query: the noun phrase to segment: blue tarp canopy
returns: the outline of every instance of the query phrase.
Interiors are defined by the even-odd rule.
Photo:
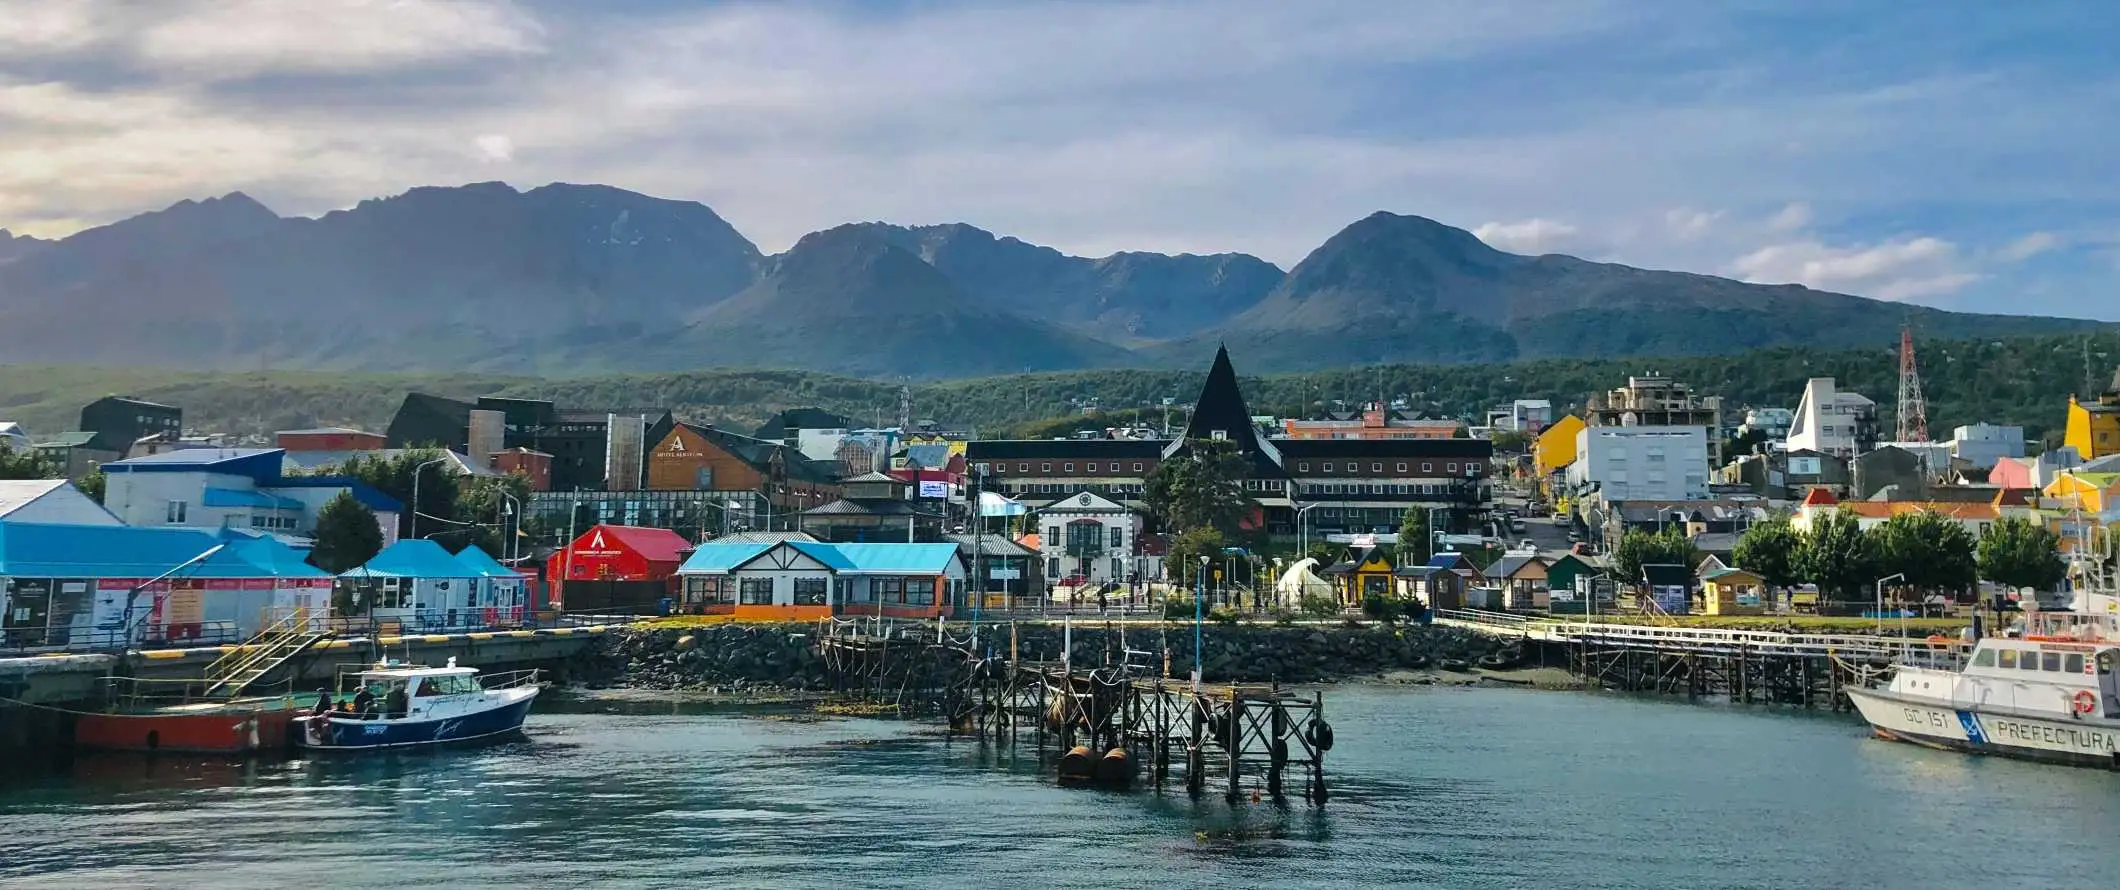
[[[340,576],[353,578],[374,577],[439,578],[443,579],[480,577],[479,573],[473,571],[437,543],[423,539],[404,539],[389,545],[364,565],[344,572]]]
[[[476,545],[470,545],[454,556],[457,562],[478,577],[521,579],[521,574],[504,566]]]

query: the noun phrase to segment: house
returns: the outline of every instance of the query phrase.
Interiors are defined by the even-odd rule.
[[[483,581],[483,573],[456,558],[433,540],[404,538],[389,545],[363,565],[339,574],[339,585],[349,593],[356,613],[381,621],[396,621],[404,631],[434,631],[481,626],[483,615],[474,605]]]
[[[1719,616],[1740,615],[1756,615],[1765,613],[1764,579],[1757,574],[1740,568],[1719,566],[1706,568],[1699,575],[1702,591],[1702,614]]]
[[[882,472],[870,472],[839,481],[838,488],[844,495],[828,503],[804,511],[799,519],[802,529],[825,541],[862,542],[932,543],[939,540],[946,518],[943,506],[935,505],[923,509],[920,503],[910,498],[911,486],[896,477]]]
[[[815,407],[802,407],[781,411],[770,418],[751,434],[752,438],[782,444],[813,460],[827,461],[837,459],[837,450],[855,425],[849,418]],[[863,467],[862,472],[875,468]]]
[[[491,456],[491,468],[494,472],[505,475],[520,475],[526,480],[528,490],[532,492],[546,492],[552,490],[552,468],[553,458],[551,454],[524,447],[504,448]]]
[[[1641,575],[1634,580],[1638,586],[1637,604],[1644,611],[1654,610],[1676,615],[1686,614],[1690,611],[1691,592],[1694,576],[1691,567],[1678,564],[1646,564],[1641,567]]]
[[[588,529],[547,559],[548,607],[576,612],[642,613],[660,611],[663,601],[677,595],[677,571],[694,545],[681,536],[667,529],[599,524]]]
[[[1628,376],[1625,385],[1591,397],[1584,411],[1586,423],[1593,427],[1697,427],[1715,434],[1703,436],[1704,449],[1700,457],[1708,467],[1722,466],[1723,460],[1721,452],[1724,424],[1724,414],[1720,396],[1697,396],[1688,385],[1659,374]]]
[[[1580,433],[1586,425],[1581,419],[1571,414],[1556,420],[1537,435],[1533,445],[1533,466],[1534,472],[1547,497],[1553,497],[1552,485],[1568,466],[1574,463],[1578,456],[1577,449]]]
[[[1921,512],[1933,512],[1961,523],[1976,538],[2002,517],[2009,516],[2032,520],[2038,515],[2021,491],[2010,489],[1978,489],[1971,493],[1982,499],[1954,500],[1862,501],[1839,501],[1823,490],[1815,491],[1799,506],[1791,520],[1792,528],[1807,533],[1819,516],[1843,510],[1857,517],[1860,527],[1867,530],[1902,514]]]
[[[1885,445],[1855,457],[1851,467],[1852,495],[1857,500],[1867,499],[1887,489],[1895,490],[1898,498],[1912,499],[1922,497],[1927,488],[1934,483],[1939,473],[1930,456],[1912,449],[1891,445]]]
[[[455,554],[456,561],[476,574],[468,604],[479,624],[489,627],[519,625],[527,615],[529,579],[521,572],[503,565],[477,545],[471,545]]]
[[[1504,555],[1482,572],[1489,583],[1499,585],[1503,592],[1503,607],[1512,611],[1544,611],[1551,605],[1548,590],[1548,564],[1544,559],[1532,552]]]
[[[1457,420],[1408,418],[1380,402],[1363,405],[1359,412],[1329,413],[1324,419],[1288,419],[1281,421],[1282,435],[1289,439],[1364,439],[1368,440],[1414,438],[1445,439],[1456,438],[1464,433],[1464,425]]]
[[[1039,537],[1039,556],[1044,561],[1044,575],[1058,584],[1064,578],[1095,585],[1128,583],[1163,576],[1162,559],[1146,557],[1139,551],[1144,524],[1142,515],[1130,504],[1088,491],[1080,491],[1036,508],[1036,522],[1043,532]]]
[[[738,503],[743,511],[737,514],[737,523],[749,528],[772,530],[796,527],[798,514],[841,498],[841,488],[826,469],[797,450],[781,443],[744,436],[707,425],[676,423],[649,449],[647,475],[649,490],[705,492],[704,500],[713,503]]]
[[[1609,573],[1601,558],[1572,553],[1564,553],[1551,557],[1546,569],[1546,584],[1549,594],[1549,610],[1558,613],[1564,612],[1580,614],[1592,611],[1611,611],[1614,600],[1614,590],[1609,578]]]
[[[988,533],[984,534],[956,533],[942,535],[944,541],[957,544],[964,552],[965,561],[976,566],[976,580],[973,587],[987,595],[986,608],[1007,607],[1018,597],[1036,596],[1045,589],[1044,561],[1037,550],[1011,539],[1006,534]]]
[[[1849,461],[1838,457],[1808,450],[1792,452],[1772,450],[1766,452],[1739,456],[1717,472],[1720,481],[1743,486],[1753,494],[1772,499],[1799,499],[1812,488],[1829,488],[1837,492],[1846,491],[1851,481]]]
[[[357,452],[381,450],[388,447],[388,436],[348,428],[328,427],[277,431],[274,444],[291,454],[319,451]]]
[[[104,506],[128,525],[248,530],[303,540],[313,533],[318,512],[341,493],[348,493],[375,512],[385,542],[398,539],[400,503],[361,481],[345,477],[284,475],[284,451],[276,448],[189,449],[107,463]]]
[[[298,607],[320,616],[327,610],[331,576],[305,564],[300,553],[271,538],[184,528],[138,528],[115,524],[81,525],[0,522],[0,649],[55,647],[118,648],[129,645],[183,641],[203,643],[241,642]]]
[[[66,480],[0,480],[0,524],[13,522],[70,525],[123,525],[121,520]]]
[[[680,609],[694,614],[720,614],[755,620],[816,620],[836,615],[924,618],[949,617],[966,607],[967,566],[962,548],[953,543],[829,543],[791,540],[767,543],[706,543],[694,550],[676,573],[681,580]]]
[[[1706,499],[1709,495],[1708,428],[1699,426],[1589,426],[1577,432],[1576,458],[1564,475],[1570,492],[1580,494],[1594,491],[1607,500],[1667,500]]]
[[[101,466],[124,458],[124,452],[119,450],[107,450],[96,447],[96,434],[86,431],[69,431],[42,438],[29,447],[59,469],[69,479],[77,481],[96,471]]]
[[[1880,430],[1875,402],[1859,394],[1838,390],[1834,377],[1818,377],[1807,380],[1801,400],[1793,415],[1786,441],[1786,451],[1813,451],[1850,460],[1874,448],[1879,438]]]
[[[2023,458],[2026,446],[2025,432],[2022,426],[1980,423],[1954,427],[1950,445],[1953,456],[1974,468],[1985,469],[1995,466],[1999,460]]]
[[[9,421],[0,421],[0,449],[9,450],[19,453],[28,453],[33,445],[32,437],[21,424]]]
[[[106,396],[83,407],[80,414],[79,429],[94,435],[88,446],[95,450],[124,454],[129,453],[135,444],[151,436],[164,433],[171,441],[181,437],[182,413],[180,408],[123,396]]]
[[[1431,610],[1464,608],[1467,590],[1486,581],[1478,567],[1462,554],[1454,552],[1437,553],[1425,564],[1418,566],[1402,566],[1394,573],[1401,583],[1401,595],[1418,600]]]
[[[2067,411],[2063,442],[2086,461],[2120,453],[2120,369],[2116,369],[2110,387],[2087,402],[2071,397]]]
[[[1352,548],[1342,560],[1321,570],[1319,574],[1332,584],[1340,603],[1345,607],[1359,607],[1369,595],[1390,596],[1393,590],[1394,568],[1380,549],[1372,546]]]
[[[2035,456],[1999,459],[1989,471],[1988,483],[1997,487],[2008,488],[2043,490],[2063,471],[2080,467],[2084,463],[2073,448],[2064,446]]]
[[[2058,510],[2096,514],[2120,508],[2120,472],[2082,472],[2062,471],[2042,493]]]

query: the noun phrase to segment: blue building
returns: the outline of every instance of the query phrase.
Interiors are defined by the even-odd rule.
[[[276,535],[305,547],[314,531],[318,512],[341,493],[348,492],[376,513],[385,542],[398,539],[400,503],[365,483],[348,477],[282,475],[284,450],[276,448],[186,449],[107,463],[104,506],[129,525],[248,530]]]

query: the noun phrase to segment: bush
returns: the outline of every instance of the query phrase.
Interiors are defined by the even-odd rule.
[[[1242,616],[1238,611],[1225,607],[1216,607],[1207,614],[1207,620],[1226,626],[1235,626]]]
[[[1338,601],[1333,597],[1313,594],[1303,596],[1299,605],[1301,611],[1306,615],[1316,618],[1328,619],[1341,614],[1342,608]]]
[[[1274,611],[1273,615],[1275,623],[1280,626],[1290,626],[1294,624],[1297,614],[1293,611],[1285,607],[1277,607]]]
[[[1362,612],[1370,618],[1388,624],[1394,623],[1404,614],[1405,604],[1402,600],[1374,592],[1365,595],[1362,602]]]
[[[1192,597],[1173,594],[1165,597],[1163,604],[1163,615],[1166,620],[1191,620],[1195,614],[1195,604]]]

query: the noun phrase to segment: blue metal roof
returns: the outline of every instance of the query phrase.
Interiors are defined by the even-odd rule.
[[[679,573],[708,574],[723,574],[776,546],[775,542],[717,543],[710,542],[699,545],[679,568]]]
[[[204,490],[201,502],[203,506],[213,508],[233,508],[240,507],[291,510],[301,510],[304,505],[300,501],[255,491],[248,491],[208,486]]]
[[[343,573],[341,577],[469,578],[479,576],[437,543],[424,539],[402,539],[386,547],[366,564]]]
[[[918,543],[842,543],[816,546],[832,547],[851,567],[839,571],[855,574],[943,575],[959,552],[958,545],[951,543],[930,544]]]
[[[103,465],[107,472],[208,472],[248,476],[262,482],[277,479],[281,474],[284,450],[277,448],[199,448],[180,450],[110,462]]]
[[[223,550],[171,577],[227,578],[326,577],[302,561],[299,553],[272,539],[226,540],[208,529],[6,523],[0,525],[0,575],[17,577],[94,578],[156,578],[199,557],[218,545],[227,544]]]
[[[836,546],[828,543],[805,541],[788,541],[788,546],[826,566],[836,572],[854,570],[854,564],[837,550]]]
[[[482,577],[521,578],[519,573],[509,569],[501,564],[477,545],[470,545],[455,555],[456,561],[477,575]]]

